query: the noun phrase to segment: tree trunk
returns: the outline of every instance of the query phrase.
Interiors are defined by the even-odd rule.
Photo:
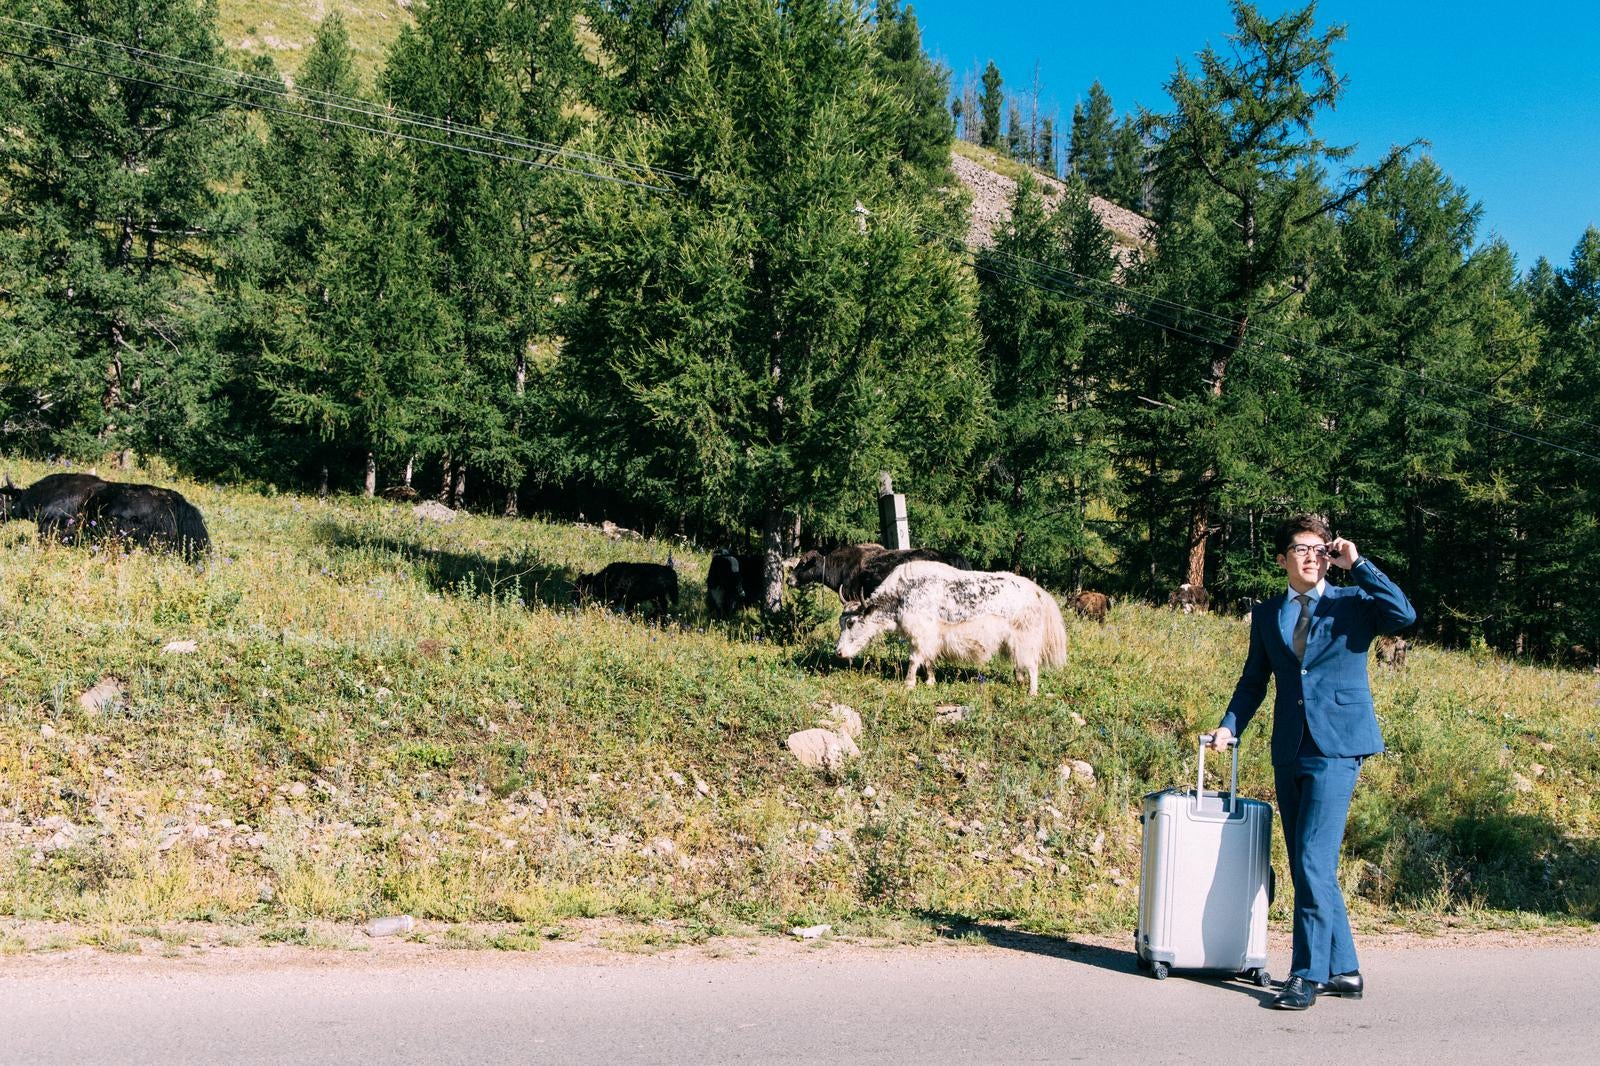
[[[442,503],[449,503],[452,480],[452,456],[447,452],[443,455],[442,464],[441,483],[437,498]]]
[[[800,522],[798,515],[786,521],[780,505],[770,505],[764,514],[762,543],[764,558],[763,613],[771,613],[781,608],[786,579],[783,561],[798,549]]]
[[[365,459],[364,482],[364,496],[370,499],[374,497],[376,493],[377,467],[375,455],[372,451],[367,451]]]
[[[454,486],[453,484],[451,506],[455,509],[462,509],[467,490],[467,467],[464,460],[458,460],[455,467]]]
[[[513,486],[507,489],[503,513],[503,517],[509,517],[513,518],[519,516],[519,493],[517,487]]]
[[[1248,199],[1243,203],[1241,225],[1245,252],[1236,288],[1239,298],[1239,308],[1227,341],[1211,358],[1210,396],[1213,407],[1218,406],[1224,392],[1224,384],[1231,361],[1243,346],[1250,320],[1249,309],[1254,284],[1252,262],[1256,224],[1252,204]],[[1191,514],[1189,537],[1189,552],[1186,581],[1195,586],[1204,587],[1208,543],[1214,519],[1214,500],[1219,474],[1214,459],[1208,459],[1207,467],[1199,482]]]
[[[328,465],[324,462],[320,468],[320,474],[319,497],[326,498],[329,494],[329,481],[330,471]]]
[[[407,488],[411,488],[412,486],[415,456],[409,456],[406,461],[403,473],[403,485]]]

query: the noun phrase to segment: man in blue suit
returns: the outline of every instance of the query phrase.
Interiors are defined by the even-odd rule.
[[[1269,678],[1276,681],[1271,753],[1294,891],[1293,947],[1290,978],[1270,1005],[1299,1011],[1313,1005],[1318,994],[1361,998],[1364,988],[1336,869],[1354,787],[1363,758],[1384,751],[1368,680],[1367,651],[1373,638],[1411,625],[1417,617],[1405,594],[1347,540],[1333,537],[1325,523],[1313,515],[1287,519],[1275,536],[1276,562],[1286,571],[1289,589],[1252,609],[1249,650],[1239,683],[1211,744],[1220,751],[1247,727],[1264,698]],[[1330,563],[1349,572],[1353,585],[1330,587],[1324,580]]]

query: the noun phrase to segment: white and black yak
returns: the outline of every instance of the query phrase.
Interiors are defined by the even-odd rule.
[[[855,657],[877,635],[890,631],[900,633],[912,646],[905,686],[914,688],[919,669],[925,671],[928,684],[935,684],[934,661],[943,658],[974,664],[985,663],[1002,650],[1011,658],[1018,682],[1026,679],[1030,695],[1037,694],[1040,667],[1059,667],[1066,662],[1067,635],[1060,607],[1052,596],[1033,582],[1016,574],[966,571],[939,562],[915,561],[897,566],[862,606],[845,612],[836,649],[840,656]]]

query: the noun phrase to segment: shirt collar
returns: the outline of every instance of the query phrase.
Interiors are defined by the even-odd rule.
[[[1314,604],[1322,598],[1326,589],[1326,580],[1322,579],[1305,593]],[[1288,603],[1293,603],[1296,596],[1301,594],[1296,592],[1292,586],[1287,586],[1286,597]]]

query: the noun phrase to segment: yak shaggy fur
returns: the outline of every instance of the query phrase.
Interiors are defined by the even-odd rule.
[[[963,571],[939,562],[915,561],[897,567],[864,605],[843,615],[837,653],[852,658],[880,633],[899,632],[912,646],[905,686],[914,688],[919,669],[925,671],[928,684],[935,684],[934,662],[942,658],[974,664],[985,663],[1002,650],[1011,658],[1018,682],[1026,678],[1030,695],[1037,695],[1040,668],[1065,665],[1068,639],[1061,611],[1054,597],[1028,579],[1009,573]]]

